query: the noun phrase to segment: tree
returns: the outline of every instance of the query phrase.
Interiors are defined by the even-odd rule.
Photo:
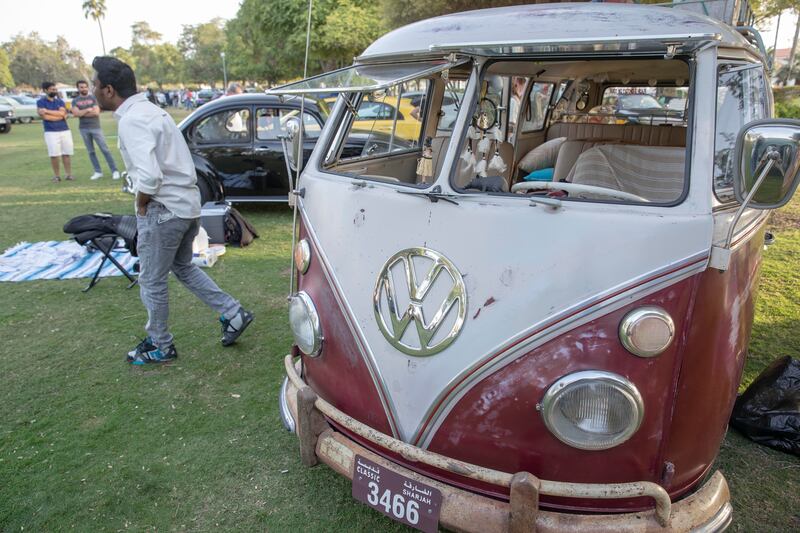
[[[351,64],[354,57],[358,55],[378,37],[385,32],[381,10],[377,2],[366,0],[339,0],[335,9],[328,13],[321,28],[318,32],[318,38],[315,48],[319,50],[323,58],[330,63],[323,66],[324,71],[343,67]]]
[[[79,50],[70,47],[68,43],[63,37],[59,37],[53,42],[45,42],[35,31],[26,36],[19,34],[3,45],[9,59],[9,68],[14,79],[19,84],[25,84],[37,86],[44,80],[74,83],[77,79],[85,78],[90,69]]]
[[[0,87],[6,87],[6,88],[15,86],[14,80],[9,67],[9,59],[8,55],[4,49],[0,49]]]
[[[132,35],[132,46],[138,45],[153,46],[162,40],[162,34],[152,29],[147,21],[138,21],[131,25]]]
[[[100,19],[105,17],[106,9],[105,0],[85,0],[82,5],[85,18],[89,19],[90,18],[94,19],[98,24],[100,32],[103,55],[106,55],[106,52],[102,27]]]
[[[184,25],[181,37],[178,42],[178,49],[186,58],[186,79],[196,82],[208,82],[214,87],[216,80],[223,78],[221,53],[224,49],[226,38],[223,29],[225,24],[221,18],[216,18],[207,23],[195,25]]]
[[[391,28],[396,28],[417,21],[437,16],[464,11],[481,9],[493,7],[500,7],[521,4],[520,0],[382,0],[383,13]],[[527,3],[544,3],[539,0]]]

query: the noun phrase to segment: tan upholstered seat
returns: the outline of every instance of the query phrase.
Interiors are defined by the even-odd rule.
[[[686,128],[673,126],[655,126],[631,124],[618,125],[598,124],[564,123],[557,123],[548,128],[547,139],[562,137],[569,139],[561,145],[554,169],[553,181],[560,181],[567,178],[579,156],[584,152],[598,145],[611,144],[625,144],[660,147],[686,147]]]
[[[664,125],[610,124],[560,123],[555,123],[547,129],[547,140],[565,136],[569,140],[608,141],[631,144],[650,146],[686,146],[686,127]]]

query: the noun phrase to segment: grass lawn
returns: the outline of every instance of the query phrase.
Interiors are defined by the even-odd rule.
[[[404,529],[350,499],[350,483],[325,467],[307,469],[300,465],[296,438],[283,430],[276,407],[284,356],[292,342],[287,323],[285,298],[288,288],[291,213],[286,207],[243,207],[243,211],[262,236],[246,249],[231,248],[210,272],[218,283],[255,311],[257,320],[237,346],[222,349],[216,316],[172,280],[172,324],[181,358],[169,367],[144,370],[127,366],[122,357],[141,338],[145,315],[136,290],[127,291],[123,277],[104,279],[86,295],[80,291],[87,280],[0,283],[0,376],[0,531],[80,530],[399,531]],[[102,211],[132,213],[132,197],[119,191],[120,183],[106,178],[91,183],[88,158],[73,121],[75,182],[52,184],[40,123],[14,126],[10,134],[0,136],[0,250],[22,241],[65,239],[60,227],[73,215]],[[731,431],[724,443],[719,462],[732,487],[736,531],[785,531],[800,528],[800,460],[753,444]],[[800,346],[800,200],[773,218],[778,243],[765,253],[760,295],[744,386],[774,358],[787,354],[798,357]],[[106,113],[101,120],[110,145],[116,145],[114,120]]]

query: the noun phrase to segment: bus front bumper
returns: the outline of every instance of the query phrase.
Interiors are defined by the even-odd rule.
[[[299,375],[291,356],[287,355],[285,362],[287,377],[281,390],[280,407],[284,425],[298,435],[302,462],[310,467],[321,461],[340,474],[352,480],[356,455],[360,456],[400,475],[436,488],[442,493],[440,524],[450,530],[470,532],[540,531],[545,532],[646,532],[687,531],[712,532],[725,530],[731,524],[732,510],[727,482],[721,472],[715,472],[693,494],[673,503],[663,488],[651,482],[612,484],[563,483],[539,479],[527,472],[511,474],[469,464],[409,445],[357,421],[317,396]],[[372,452],[342,433],[334,430],[327,419],[382,448],[400,454],[408,460],[422,463],[480,481],[509,487],[511,496],[508,503],[454,487],[415,472]],[[540,510],[538,504],[539,494],[564,497],[613,499],[645,496],[654,499],[654,508],[648,511],[610,514],[581,514]]]

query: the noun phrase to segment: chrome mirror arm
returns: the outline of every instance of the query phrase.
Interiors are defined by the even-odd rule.
[[[744,200],[731,221],[725,241],[722,246],[712,246],[711,253],[709,260],[709,266],[717,269],[721,271],[726,271],[730,265],[731,247],[734,233],[737,225],[743,213],[767,176],[770,171],[780,159],[780,153],[773,149],[768,152],[765,156],[767,163],[748,194]]]
[[[725,243],[724,248],[728,249],[730,248],[736,225],[737,225],[744,211],[755,194],[758,190],[765,179],[769,172],[780,158],[780,153],[776,150],[772,150],[765,155],[767,161],[766,165],[759,176],[754,185],[742,204],[737,211],[730,225]]]

